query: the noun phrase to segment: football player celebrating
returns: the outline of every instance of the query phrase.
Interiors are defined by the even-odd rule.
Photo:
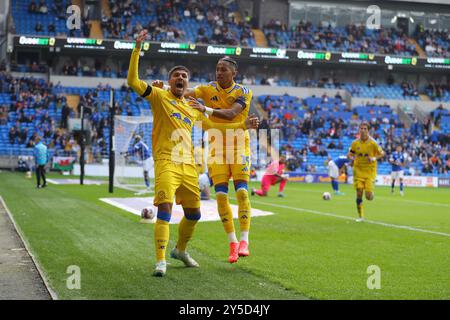
[[[219,214],[229,241],[230,249],[228,260],[231,264],[237,262],[238,258],[249,255],[249,233],[251,217],[251,209],[248,192],[248,185],[250,174],[250,138],[248,132],[245,132],[244,143],[238,141],[224,141],[222,152],[212,149],[208,159],[214,159],[214,163],[209,163],[209,172],[214,185]],[[213,122],[220,123],[237,123],[248,117],[252,96],[252,90],[234,82],[234,78],[237,74],[238,65],[236,61],[229,57],[222,57],[216,65],[216,81],[198,86],[188,94],[193,98],[201,99],[205,102],[206,107],[200,104],[193,104],[197,109],[210,115]],[[240,241],[238,242],[235,230],[232,211],[229,202],[228,193],[229,181],[232,176],[236,194],[240,227]],[[227,158],[227,153],[233,155],[232,159]]]
[[[198,182],[198,175],[195,167],[191,135],[194,123],[199,119],[206,129],[214,127],[221,130],[232,129],[244,129],[248,127],[256,127],[260,124],[258,118],[250,118],[238,123],[221,124],[213,123],[200,112],[190,106],[184,96],[189,80],[189,70],[183,66],[175,66],[169,72],[169,80],[170,90],[165,90],[149,85],[138,78],[138,64],[141,46],[147,35],[147,30],[142,30],[136,40],[136,45],[131,54],[127,83],[136,92],[151,103],[154,120],[152,136],[152,148],[155,164],[155,192],[154,205],[158,207],[157,218],[154,230],[154,237],[157,263],[153,275],[158,276],[165,276],[167,263],[166,264],[165,254],[169,239],[169,225],[174,197],[177,203],[182,205],[185,214],[179,225],[177,246],[171,251],[171,257],[180,260],[188,267],[198,267],[199,265],[186,251],[187,244],[193,234],[195,226],[201,216],[200,211],[200,192]]]
[[[219,214],[229,241],[230,250],[228,259],[229,263],[236,263],[239,257],[249,256],[249,233],[251,217],[251,209],[248,192],[248,185],[250,174],[250,138],[246,130],[243,144],[237,138],[232,141],[224,141],[222,151],[211,147],[208,157],[209,173],[214,185]],[[191,98],[192,106],[200,111],[210,115],[210,119],[216,123],[237,123],[248,117],[252,96],[252,91],[242,85],[235,83],[234,79],[237,74],[238,65],[236,61],[229,57],[222,57],[216,65],[216,80],[207,84],[200,85],[193,89],[189,89],[186,96]],[[232,212],[228,196],[229,182],[232,176],[237,199],[240,228],[240,241],[238,242],[235,230]],[[163,86],[162,81],[154,81],[153,85]],[[202,99],[205,105],[200,104],[196,99]],[[210,137],[210,143],[214,140]]]
[[[357,210],[359,217],[356,221],[360,222],[364,220],[363,197],[364,192],[367,200],[371,201],[374,197],[373,190],[373,186],[377,173],[377,159],[383,157],[384,152],[376,142],[369,134],[369,124],[363,120],[359,126],[359,133],[360,137],[352,142],[349,152],[347,156],[348,157],[353,160],[354,184],[356,191],[356,200]]]

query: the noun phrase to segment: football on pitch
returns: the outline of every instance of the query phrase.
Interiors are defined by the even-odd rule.
[[[152,208],[148,208],[146,207],[142,209],[141,214],[141,218],[144,219],[149,220],[153,220],[155,216],[154,212]]]
[[[328,192],[324,192],[322,196],[323,200],[330,200],[331,198],[331,194]]]

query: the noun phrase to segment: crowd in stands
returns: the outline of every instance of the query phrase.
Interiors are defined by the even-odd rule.
[[[439,83],[435,81],[431,81],[425,90],[427,94],[432,100],[437,101],[450,101],[450,84],[449,82],[445,83]]]
[[[144,28],[149,30],[149,40],[155,41],[234,45],[255,47],[256,43],[252,31],[251,18],[246,13],[241,20],[236,15],[239,9],[235,1],[222,6],[219,1],[197,0],[199,1],[184,0],[163,1],[159,0],[127,0],[119,1],[109,0],[110,16],[102,10],[101,24],[105,38],[132,40]],[[263,28],[269,46],[294,49],[360,52],[409,56],[415,56],[419,54],[414,43],[402,30],[393,28],[368,29],[363,25],[350,24],[338,27],[327,23],[314,24],[309,21],[300,21],[297,25],[289,27],[278,19],[272,19]],[[50,2],[43,0],[19,0],[13,7],[13,14],[18,33],[80,36],[89,37],[91,27],[86,16],[82,15],[81,31],[69,30],[65,27],[66,7],[72,3],[67,0],[54,0]],[[424,29],[423,25],[418,25],[412,37],[429,56],[450,57],[449,36],[448,30]]]
[[[407,128],[392,111],[389,105],[372,105],[358,106],[352,109],[344,103],[338,93],[334,98],[324,95],[320,97],[312,97],[301,99],[287,95],[281,96],[261,96],[259,100],[264,110],[268,112],[268,121],[263,121],[262,126],[273,129],[279,129],[281,145],[281,151],[287,155],[287,167],[292,171],[315,173],[326,173],[326,163],[329,158],[347,154],[349,146],[357,133],[360,120],[370,121],[372,137],[377,140],[386,152],[386,156],[381,161],[381,173],[388,174],[389,170],[388,156],[395,150],[397,145],[401,145],[408,156],[408,174],[412,175],[429,174],[450,174],[450,154],[448,148],[450,141],[450,113],[441,106],[430,114],[429,118],[423,123],[414,118],[411,127]],[[448,126],[441,124],[444,118]]]
[[[13,7],[13,17],[18,21],[15,21],[17,30],[19,33],[45,35],[76,36],[80,36],[89,37],[91,25],[87,20],[85,15],[81,15],[81,21],[80,30],[74,29],[68,30],[66,24],[67,15],[66,11],[67,7],[73,3],[67,0],[54,0],[50,2],[43,0],[36,1],[34,0],[18,0]]]
[[[448,29],[444,30],[432,30],[428,29],[426,30],[421,26],[417,26],[415,33],[415,37],[420,46],[425,50],[427,56],[436,57],[443,57],[450,58],[450,47],[449,43],[450,41],[450,37]]]
[[[74,155],[74,136],[63,130],[64,118],[63,116],[65,112],[67,118],[71,114],[67,110],[66,98],[62,95],[55,94],[54,91],[58,87],[41,79],[29,78],[14,78],[9,74],[4,71],[0,71],[0,94],[3,102],[8,100],[9,104],[3,103],[0,107],[0,122],[2,137],[1,135],[2,146],[6,143],[12,146],[19,146],[22,148],[32,148],[34,145],[34,140],[38,135],[44,138],[49,147],[61,151],[58,155]]]
[[[137,0],[132,0],[119,2],[110,0],[111,18],[103,12],[102,17],[102,27],[107,38],[133,40],[142,29],[148,29],[148,41],[181,42],[249,46],[254,46],[254,40],[250,25],[245,21],[237,21],[235,15],[236,8],[234,4],[224,6],[215,1],[191,1],[179,0],[171,1],[151,0],[147,1]]]
[[[386,84],[379,84],[375,81],[371,79],[367,81],[367,84],[355,83],[345,83],[337,79],[332,73],[330,76],[325,76],[317,80],[307,79],[301,82],[300,86],[307,87],[327,88],[334,89],[346,89],[353,97],[364,97],[386,99],[397,99],[420,100],[419,94],[419,90],[413,82],[404,80],[397,85],[391,75],[388,78]],[[428,92],[424,90],[424,94]]]
[[[333,27],[330,25],[322,25],[316,26],[309,22],[300,21],[297,26],[289,28],[278,20],[273,20],[264,26],[264,31],[270,47],[280,47],[296,49],[337,51],[403,55],[417,55],[415,45],[410,43],[407,35],[402,31],[392,28],[383,28],[376,30],[366,29],[365,25],[358,26],[350,24],[345,27]]]
[[[127,74],[127,67],[126,70],[122,69],[118,74],[110,65],[104,65],[99,59],[95,59],[92,65],[85,62],[82,63],[78,58],[76,62],[71,61],[63,64],[61,71],[62,75],[73,76],[81,76],[98,77],[115,78],[118,76],[122,78],[126,78]]]
[[[353,96],[358,97],[363,97],[387,99],[397,99],[420,100],[419,93],[427,94],[432,100],[441,101],[450,101],[449,84],[440,83],[435,81],[430,82],[428,86],[419,89],[413,81],[406,80],[396,83],[390,74],[385,84],[380,84],[370,78],[366,84],[358,83],[346,83],[337,78],[333,72],[326,76],[321,76],[318,80],[306,79],[297,84],[290,80],[282,79],[276,74],[264,75],[266,74],[256,74],[249,72],[239,72],[236,77],[236,81],[245,85],[291,86],[296,86],[314,88],[345,89]],[[109,65],[104,63],[98,59],[93,60],[89,63],[83,62],[79,59],[76,61],[66,62],[62,67],[60,73],[64,75],[81,76],[89,76],[121,78],[127,78],[128,64],[125,62],[117,65],[113,68]],[[144,64],[144,71],[143,75],[145,79],[158,79],[167,80],[168,68],[165,64]],[[215,74],[205,67],[191,67],[191,81],[196,82],[207,82],[215,80]]]
[[[408,174],[416,175],[449,174],[450,155],[448,149],[450,138],[450,112],[442,106],[431,112],[424,123],[415,118],[410,127],[406,127],[387,104],[379,105],[367,104],[351,108],[342,99],[339,93],[332,97],[325,94],[320,97],[313,96],[303,99],[289,95],[277,96],[261,96],[257,99],[269,116],[262,121],[261,128],[280,129],[281,151],[288,155],[287,168],[292,171],[326,173],[325,163],[330,158],[347,153],[349,145],[356,135],[359,122],[364,119],[371,123],[371,134],[381,145],[388,154],[380,162],[380,173],[387,173],[389,166],[387,158],[397,145],[401,145],[408,156]],[[17,150],[17,154],[27,155],[33,146],[34,138],[38,135],[44,138],[53,155],[68,156],[79,156],[80,148],[78,142],[79,138],[68,130],[68,119],[79,116],[83,107],[85,117],[89,119],[91,128],[90,143],[88,150],[92,157],[86,157],[92,161],[99,161],[109,153],[109,84],[100,84],[95,88],[76,88],[62,87],[59,83],[54,85],[41,79],[32,78],[14,78],[5,71],[0,71],[0,153],[3,154]],[[133,116],[140,115],[142,108],[150,109],[148,103],[134,93],[124,84],[116,93],[116,102],[114,106],[116,114]],[[65,94],[80,94],[80,102],[75,109],[69,108]]]

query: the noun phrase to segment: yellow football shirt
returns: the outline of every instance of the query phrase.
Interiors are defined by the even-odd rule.
[[[201,98],[207,106],[216,109],[230,109],[235,102],[241,103],[244,107],[244,110],[231,122],[239,122],[244,121],[248,116],[249,111],[252,98],[252,91],[249,89],[241,85],[234,82],[230,88],[225,89],[221,88],[219,84],[215,81],[207,84],[197,86],[194,90],[195,96],[197,98]],[[215,122],[229,122],[231,121],[211,116],[211,120]]]
[[[240,103],[245,108],[232,121],[212,116],[210,118],[212,122],[219,123],[236,123],[244,121],[248,116],[252,98],[252,91],[244,86],[233,82],[229,88],[225,89],[221,88],[218,82],[214,81],[207,84],[200,85],[194,88],[195,97],[203,100],[206,106],[215,109],[230,109],[235,102]],[[228,149],[235,149],[237,141],[235,137],[233,143],[225,141],[224,142]],[[245,133],[245,143],[248,147],[250,140],[248,130]]]
[[[371,136],[365,141],[360,140],[362,139],[357,139],[352,142],[350,149],[350,153],[352,153],[355,158],[354,163],[354,167],[361,170],[376,170],[377,162],[369,162],[369,158],[378,156],[382,154],[382,149]]]

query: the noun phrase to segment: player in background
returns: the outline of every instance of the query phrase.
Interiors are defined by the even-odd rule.
[[[251,209],[248,192],[248,185],[250,174],[250,137],[246,130],[244,144],[224,142],[222,155],[218,152],[210,150],[208,159],[221,159],[215,163],[208,163],[210,177],[212,178],[214,185],[219,214],[229,241],[230,249],[228,260],[231,264],[237,262],[238,257],[249,256],[249,233],[251,218]],[[212,121],[219,123],[237,123],[247,118],[252,100],[252,91],[242,85],[235,83],[234,79],[237,74],[238,65],[236,61],[229,57],[222,57],[216,65],[216,81],[201,85],[187,91],[186,96],[190,97],[194,108],[209,115]],[[240,241],[238,242],[235,230],[232,212],[228,197],[229,183],[232,176],[237,199],[240,228]],[[225,156],[229,152],[234,155],[234,159],[230,160]],[[162,81],[154,81],[153,85],[163,86]],[[202,99],[206,106],[199,103],[196,99]]]
[[[335,195],[344,195],[344,193],[340,192],[339,189],[339,184],[338,179],[341,174],[345,171],[346,167],[346,166],[351,160],[346,156],[339,156],[338,158],[332,159],[328,162],[328,173],[331,180],[331,184]]]
[[[257,190],[252,188],[251,194],[261,196],[267,196],[271,186],[279,183],[280,184],[279,188],[278,197],[284,197],[284,193],[283,193],[285,186],[287,182],[287,178],[284,174],[284,171],[286,160],[285,156],[281,156],[279,160],[275,160],[270,163],[267,167],[264,175],[261,182],[261,189]]]
[[[167,264],[165,256],[166,248],[169,242],[169,224],[171,216],[173,201],[176,196],[176,203],[182,205],[185,214],[179,225],[177,246],[171,251],[171,257],[182,261],[187,267],[198,267],[199,265],[186,251],[187,244],[193,234],[196,224],[200,218],[200,192],[198,182],[198,175],[195,167],[192,143],[192,132],[193,126],[198,119],[206,129],[217,128],[221,130],[232,129],[244,129],[248,127],[256,127],[260,124],[258,118],[251,118],[236,124],[221,124],[213,123],[200,112],[189,105],[184,96],[189,80],[189,70],[183,66],[175,66],[169,72],[169,80],[170,90],[164,90],[150,85],[138,78],[138,65],[142,42],[146,39],[148,31],[142,29],[136,40],[136,45],[131,54],[127,83],[138,94],[150,102],[154,119],[152,137],[152,151],[155,162],[155,192],[154,205],[158,207],[157,218],[154,229],[155,250],[157,263],[153,275],[158,276],[165,276]]]
[[[45,166],[49,160],[49,156],[47,146],[42,142],[41,137],[37,136],[35,140],[34,154],[36,167],[37,187],[38,188],[44,188],[47,186],[45,172]],[[42,186],[41,184],[41,177],[43,181],[43,182]]]
[[[391,186],[391,191],[392,195],[394,192],[394,188],[396,179],[399,179],[400,189],[400,195],[402,196],[404,195],[403,186],[404,188],[403,181],[404,173],[403,168],[405,167],[406,163],[405,157],[403,152],[402,151],[402,147],[403,146],[399,145],[396,147],[396,151],[393,152],[390,157],[389,160],[392,166],[391,171],[391,177],[392,181]]]
[[[354,184],[356,191],[356,201],[358,216],[360,217],[355,221],[359,222],[364,220],[363,196],[364,192],[367,200],[371,201],[374,197],[373,190],[377,172],[377,159],[383,157],[384,152],[376,142],[369,134],[369,124],[363,120],[359,126],[359,139],[355,139],[352,143],[347,157],[353,161]]]
[[[145,143],[140,135],[135,135],[134,140],[134,144],[131,152],[120,152],[126,157],[133,155],[137,155],[140,161],[142,161],[144,179],[147,189],[150,189],[149,172],[151,169],[152,159],[150,155],[150,149]]]

